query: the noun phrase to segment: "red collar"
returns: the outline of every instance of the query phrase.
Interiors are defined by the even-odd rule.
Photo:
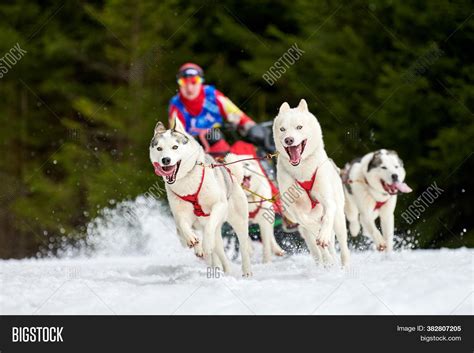
[[[317,171],[317,167],[316,169],[311,179],[312,180],[301,182],[297,180],[296,181],[300,187],[304,189],[311,202],[311,209],[314,209],[319,202],[317,199],[313,199],[311,195],[311,191],[314,185],[316,177]]]
[[[263,200],[260,200],[260,201],[257,208],[254,211],[250,212],[249,213],[249,219],[254,219],[262,207]]]
[[[384,201],[379,201],[375,200],[376,202],[374,209],[374,211],[378,210],[387,203],[389,199],[388,199]],[[373,189],[370,185],[367,180],[367,178],[364,178],[364,180],[366,184],[368,187]]]
[[[183,196],[176,194],[173,190],[173,193],[181,199],[185,201],[189,202],[193,205],[194,209],[193,211],[196,216],[199,217],[206,217],[210,215],[208,214],[207,214],[203,211],[202,207],[199,203],[198,198],[200,191],[204,181],[205,173],[205,167],[203,167],[202,170],[202,175],[200,183],[196,193]]]
[[[179,97],[181,101],[184,105],[186,109],[192,116],[196,116],[200,114],[203,108],[204,104],[205,94],[204,90],[204,86],[202,86],[201,90],[198,96],[192,100],[185,97],[179,91]]]

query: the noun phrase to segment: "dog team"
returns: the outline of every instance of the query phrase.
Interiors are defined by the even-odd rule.
[[[317,118],[309,110],[306,102],[303,98],[297,107],[291,108],[287,102],[282,104],[273,123],[273,136],[277,153],[276,174],[280,195],[295,187],[300,191],[299,196],[285,207],[284,216],[293,223],[298,224],[298,231],[304,240],[311,255],[317,262],[328,265],[336,262],[335,238],[337,238],[342,266],[349,266],[350,254],[347,242],[347,223],[351,235],[355,237],[361,232],[371,238],[379,251],[393,251],[394,213],[398,194],[413,191],[404,183],[405,173],[403,163],[395,151],[382,149],[368,154],[349,163],[341,171],[327,155],[324,144],[322,130]],[[180,120],[175,117],[169,130],[160,122],[156,125],[150,145],[149,155],[156,174],[163,177],[172,214],[175,220],[178,234],[182,244],[194,249],[196,255],[205,259],[209,266],[221,267],[226,274],[232,270],[225,253],[221,230],[223,223],[230,224],[238,237],[243,277],[251,276],[251,242],[249,236],[249,223],[258,224],[263,247],[263,262],[270,262],[273,255],[281,256],[284,252],[275,240],[272,223],[263,214],[262,210],[273,212],[270,184],[257,162],[248,156],[229,154],[216,167],[216,162],[191,135],[187,134]],[[375,222],[380,217],[380,231]]]

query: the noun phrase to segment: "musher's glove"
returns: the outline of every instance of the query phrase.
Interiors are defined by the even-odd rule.
[[[263,145],[265,141],[267,134],[267,130],[263,127],[257,124],[251,127],[247,132],[246,136],[249,141],[250,142],[257,145]]]
[[[275,150],[275,148],[271,134],[271,130],[268,129],[260,125],[256,124],[249,129],[246,136],[248,141],[252,143],[265,149],[266,153],[273,153]]]

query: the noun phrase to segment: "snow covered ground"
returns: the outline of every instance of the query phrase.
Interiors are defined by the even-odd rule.
[[[88,243],[94,247],[93,252],[82,249],[78,252],[66,247],[60,258],[0,261],[0,314],[282,314],[474,314],[474,251],[469,249],[447,250],[406,250],[389,256],[370,251],[352,253],[352,266],[350,270],[317,268],[309,256],[304,254],[277,259],[271,264],[261,264],[261,246],[255,242],[253,279],[241,279],[239,263],[234,263],[234,274],[210,279],[205,263],[194,256],[190,250],[181,248],[175,234],[173,222],[159,204],[150,205],[146,200],[140,199],[106,213],[89,227]]]

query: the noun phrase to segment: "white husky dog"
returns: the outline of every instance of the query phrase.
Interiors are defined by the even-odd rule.
[[[156,174],[164,178],[169,203],[182,243],[190,247],[194,247],[197,255],[202,251],[204,257],[209,265],[218,266],[222,264],[223,269],[226,273],[230,271],[230,264],[224,252],[221,230],[223,223],[227,221],[233,228],[239,239],[242,262],[242,268],[243,276],[251,276],[251,269],[249,249],[248,222],[248,206],[246,197],[241,185],[243,176],[242,167],[238,163],[228,167],[209,168],[204,166],[214,162],[212,158],[206,154],[197,141],[191,136],[187,134],[179,119],[174,118],[175,128],[167,130],[161,122],[157,123],[150,146],[150,159],[154,166]],[[202,233],[202,249],[197,233]],[[236,156],[229,156],[230,160]]]
[[[278,256],[284,255],[284,251],[277,243],[274,236],[274,227],[273,223],[275,218],[275,214],[271,200],[272,198],[272,192],[270,184],[259,165],[255,160],[242,161],[243,167],[243,180],[242,185],[244,188],[249,204],[249,222],[252,224],[258,224],[263,246],[263,263],[271,262],[272,253]],[[239,155],[239,158],[245,159],[254,157],[250,155]]]
[[[355,237],[359,234],[361,222],[365,234],[373,239],[376,247],[380,252],[384,250],[391,251],[393,247],[394,221],[394,211],[397,199],[397,192],[405,193],[413,191],[404,181],[406,174],[402,161],[395,151],[382,149],[367,154],[363,157],[346,164],[342,175],[345,186],[346,201],[345,210],[349,225],[351,235]],[[374,222],[379,216],[383,236]]]
[[[298,186],[304,190],[294,202],[287,205],[286,210],[290,219],[300,225],[299,229],[312,255],[317,261],[332,262],[334,253],[334,231],[340,244],[342,265],[348,265],[350,257],[347,241],[347,235],[346,222],[344,214],[344,193],[342,183],[338,172],[332,161],[328,157],[325,150],[321,128],[317,119],[308,109],[307,102],[303,98],[296,108],[291,109],[287,102],[282,104],[273,125],[273,130],[276,147],[279,153],[277,167],[277,177],[280,191],[282,195],[293,186]],[[328,250],[329,245],[332,255]]]

